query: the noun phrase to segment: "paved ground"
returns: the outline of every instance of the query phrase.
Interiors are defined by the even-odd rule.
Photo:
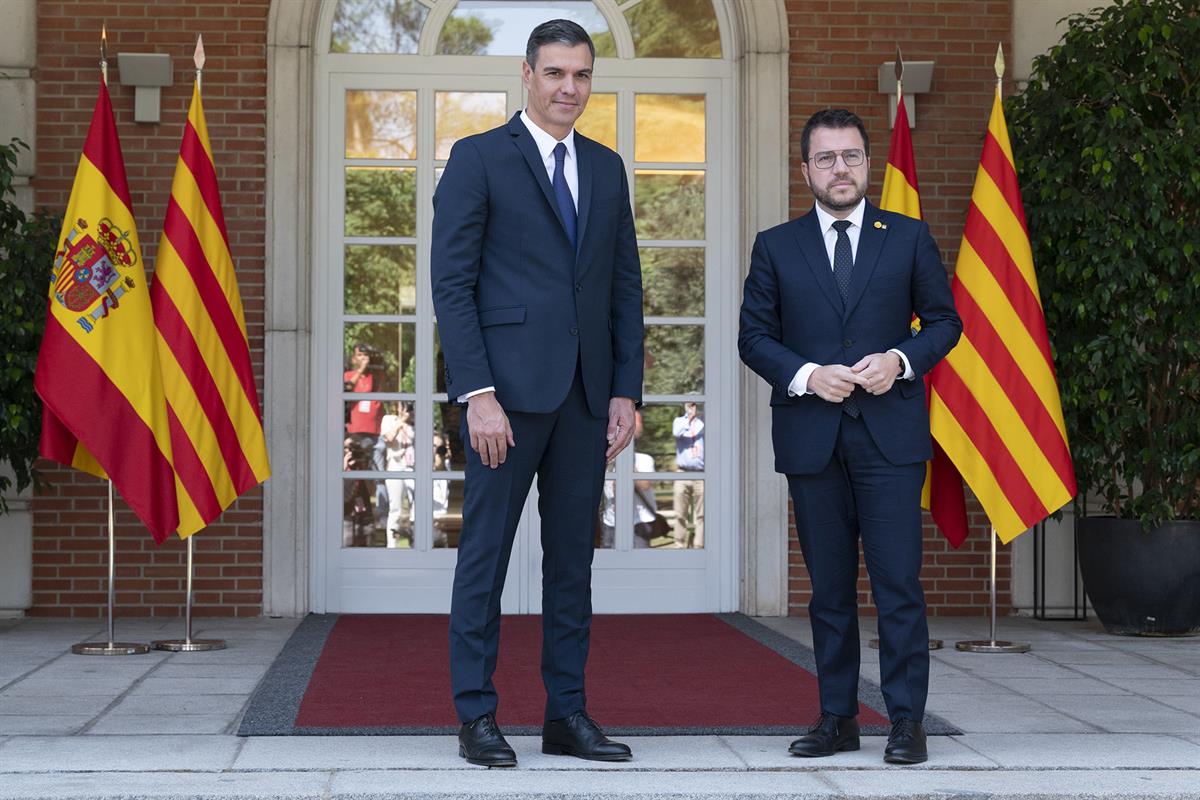
[[[0,621],[0,798],[129,798],[404,797],[829,798],[833,797],[1200,798],[1200,639],[1140,639],[1106,636],[1097,624],[1002,619],[999,635],[1032,643],[1033,651],[1023,655],[982,655],[956,652],[952,642],[986,636],[984,621],[932,619],[932,633],[948,645],[933,654],[930,709],[964,730],[963,736],[930,738],[931,761],[916,767],[893,767],[882,763],[883,737],[864,737],[863,750],[815,762],[787,756],[788,737],[631,737],[637,760],[625,765],[598,765],[540,754],[536,737],[513,737],[521,765],[516,771],[489,771],[462,763],[450,737],[291,737],[242,739],[233,735],[248,697],[293,629],[295,620],[197,621],[195,636],[225,638],[230,648],[220,652],[100,658],[70,655],[71,643],[104,637],[103,624],[40,620]],[[117,638],[138,641],[180,636],[179,621],[118,621]],[[808,644],[806,620],[764,619],[764,623]],[[863,647],[864,675],[878,681],[876,652]]]

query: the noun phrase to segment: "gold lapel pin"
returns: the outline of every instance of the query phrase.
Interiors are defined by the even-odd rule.
[[[887,230],[887,225],[877,220],[874,222],[874,226],[876,229]]]

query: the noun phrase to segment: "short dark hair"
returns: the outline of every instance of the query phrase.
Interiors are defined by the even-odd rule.
[[[809,155],[810,138],[812,130],[819,127],[839,129],[854,127],[860,132],[863,142],[865,155],[869,157],[870,153],[869,138],[864,124],[860,117],[847,109],[831,109],[819,111],[811,116],[803,129],[801,141],[802,159],[807,162]]]
[[[535,68],[539,51],[542,46],[548,44],[562,44],[572,47],[582,44],[587,44],[594,63],[595,57],[595,47],[589,35],[579,24],[567,19],[554,19],[540,24],[534,28],[528,39],[526,53],[526,61],[531,68]]]

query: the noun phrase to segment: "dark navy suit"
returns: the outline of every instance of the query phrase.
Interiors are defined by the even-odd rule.
[[[431,260],[433,298],[445,361],[445,383],[451,399],[491,386],[508,417],[516,443],[498,469],[487,468],[468,447],[464,512],[453,591],[450,630],[451,681],[456,709],[463,723],[496,710],[497,698],[492,680],[499,641],[500,600],[517,522],[534,475],[538,476],[543,552],[543,630],[542,673],[547,693],[546,719],[562,718],[585,707],[584,678],[591,616],[590,583],[596,515],[602,490],[609,400],[614,397],[642,398],[643,338],[641,277],[625,168],[616,152],[574,133],[578,178],[577,246],[573,246],[538,148],[518,113],[506,125],[456,142],[436,191]]]
[[[860,648],[857,617],[858,540],[860,536],[879,618],[881,682],[890,717],[922,720],[929,681],[924,597],[919,579],[922,554],[919,497],[931,444],[922,376],[952,349],[962,331],[939,253],[926,224],[867,204],[846,301],[839,294],[815,211],[759,234],[754,246],[741,309],[739,349],[742,360],[770,384],[776,470],[788,476],[800,542],[813,585],[810,609],[823,710],[843,717],[856,715]],[[853,365],[867,354],[902,350],[916,378],[896,381],[888,393],[875,396],[857,388],[853,395],[861,414],[856,419],[814,394],[789,395],[788,386],[804,363]],[[919,333],[909,333],[914,313],[922,320]]]

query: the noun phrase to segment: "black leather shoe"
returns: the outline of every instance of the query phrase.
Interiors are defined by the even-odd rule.
[[[922,723],[910,719],[900,718],[893,723],[885,750],[884,760],[889,763],[902,764],[915,764],[925,762],[928,758],[926,736]]]
[[[632,758],[631,750],[627,745],[609,740],[598,725],[583,711],[578,711],[563,719],[550,720],[544,723],[542,753],[554,755],[571,755],[585,760],[602,761],[626,761]]]
[[[515,767],[517,763],[515,752],[505,739],[493,715],[489,713],[481,716],[469,723],[463,724],[458,735],[459,743],[459,755],[472,764],[490,767]]]
[[[818,720],[805,735],[791,743],[788,751],[793,755],[807,757],[827,757],[841,751],[856,751],[860,749],[859,728],[856,717],[841,717],[830,713],[822,712]]]

